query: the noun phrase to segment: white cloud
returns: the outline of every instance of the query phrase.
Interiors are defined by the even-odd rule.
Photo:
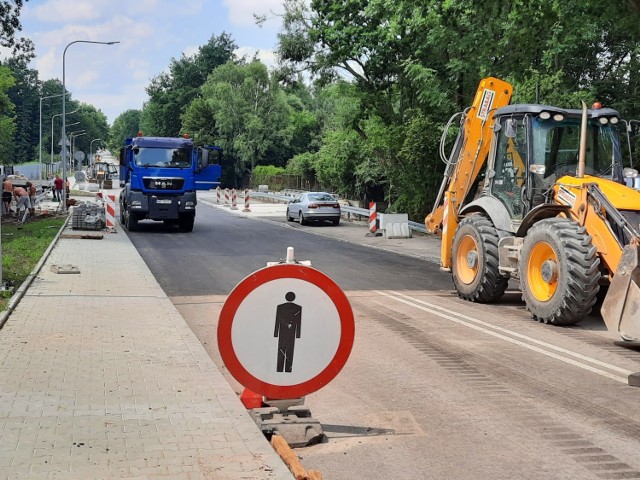
[[[84,1],[70,0],[52,0],[47,2],[43,2],[36,5],[27,3],[24,10],[24,14],[26,18],[32,18],[40,21],[58,23],[90,21],[95,20],[101,16],[101,7],[110,2],[103,0]]]
[[[258,49],[251,47],[241,47],[233,52],[239,57],[245,57],[249,60],[256,57],[270,69],[276,66],[276,59],[275,52],[270,50],[262,49]]]
[[[184,48],[182,53],[187,57],[191,57],[199,52],[199,50],[200,46],[188,46]]]
[[[229,19],[231,23],[236,26],[255,26],[254,14],[260,15],[265,14],[269,15],[271,12],[280,13],[283,11],[282,0],[222,0],[229,10]]]

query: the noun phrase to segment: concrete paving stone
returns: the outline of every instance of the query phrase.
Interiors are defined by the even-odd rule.
[[[289,472],[267,443],[201,345],[157,283],[125,234],[107,235],[100,243],[101,257],[95,256],[95,243],[73,239],[60,239],[49,258],[0,334],[0,465],[10,466],[0,474],[27,478],[31,467],[33,476],[51,472],[47,478],[109,478],[142,475],[146,478],[205,478],[207,472],[216,472],[215,478],[290,479]],[[79,266],[80,275],[65,276],[52,273],[47,265],[67,263]],[[227,466],[240,460],[242,465],[234,472]],[[143,458],[153,458],[156,463],[151,465]],[[145,469],[142,474],[131,468]],[[131,322],[132,311],[137,321]]]

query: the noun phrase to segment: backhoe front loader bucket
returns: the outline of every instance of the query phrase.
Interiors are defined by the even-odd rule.
[[[609,331],[617,332],[623,340],[636,342],[640,342],[640,246],[627,245],[624,249],[622,256],[601,309],[602,316]]]

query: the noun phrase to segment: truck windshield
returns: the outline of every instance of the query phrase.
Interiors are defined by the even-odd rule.
[[[545,166],[545,178],[552,175],[558,177],[566,174],[575,175],[577,169],[580,138],[580,119],[568,119],[560,122],[536,119],[533,122],[533,163]],[[606,177],[617,175],[621,164],[621,154],[617,132],[614,125],[601,125],[596,119],[588,121],[587,145],[585,174]]]
[[[187,168],[191,166],[190,150],[185,148],[176,149],[166,148],[156,148],[142,147],[134,149],[135,159],[135,165],[143,167]]]

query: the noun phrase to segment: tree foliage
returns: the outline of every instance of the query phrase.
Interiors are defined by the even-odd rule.
[[[281,149],[289,140],[290,108],[285,94],[269,75],[265,65],[255,60],[249,63],[231,61],[213,71],[201,89],[202,98],[193,101],[183,117],[184,129],[193,133],[199,141],[213,141],[223,146],[226,157],[233,162],[233,177],[238,180],[259,164],[265,162],[267,153]]]
[[[15,121],[13,117],[14,106],[6,92],[14,85],[15,81],[9,68],[0,65],[0,164],[13,164],[13,144],[12,140],[15,133]]]
[[[108,144],[112,151],[116,151],[123,145],[126,138],[135,137],[140,130],[141,110],[134,109],[130,109],[119,115],[114,121],[109,132]]]
[[[16,36],[22,29],[21,23],[19,19],[20,13],[23,6],[28,0],[2,0],[0,3],[0,46],[10,49],[13,56],[29,60],[34,57],[33,50],[33,43],[29,39],[22,37],[16,39]]]
[[[141,123],[145,134],[157,136],[178,136],[181,132],[181,117],[190,103],[198,96],[200,86],[204,84],[208,76],[215,68],[233,58],[233,51],[238,47],[228,34],[223,33],[219,36],[212,36],[207,44],[201,46],[194,56],[188,57],[184,55],[179,59],[172,58],[168,73],[164,72],[152,79],[151,83],[147,88],[149,99],[148,103],[144,106]]]
[[[280,76],[285,83],[295,83],[303,71],[314,78],[320,95],[337,82],[347,81],[353,88],[348,108],[357,110],[356,114],[342,116],[340,123],[321,122],[322,143],[317,152],[297,155],[290,163],[290,170],[315,175],[337,190],[354,196],[381,195],[393,208],[404,209],[419,218],[430,208],[441,172],[436,148],[443,125],[450,115],[470,105],[481,78],[491,75],[511,81],[515,88],[514,101],[548,103],[577,109],[580,100],[598,100],[621,111],[624,117],[637,117],[640,113],[639,78],[640,2],[636,0],[606,4],[595,0],[540,1],[462,0],[344,0],[339,2],[284,0],[283,31],[279,35]]]

